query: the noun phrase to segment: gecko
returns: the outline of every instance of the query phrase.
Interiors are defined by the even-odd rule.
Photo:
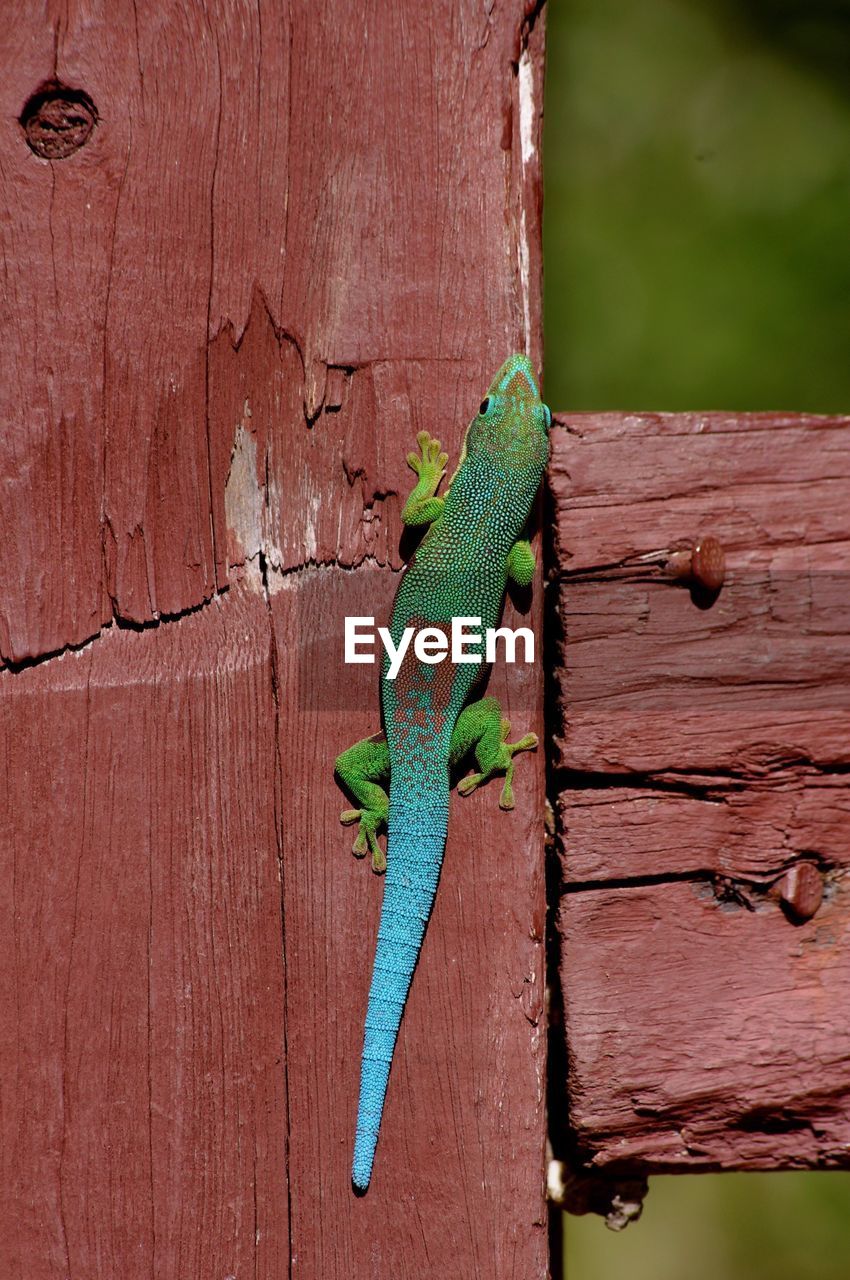
[[[513,808],[514,755],[538,746],[533,732],[508,743],[510,726],[494,696],[470,698],[485,669],[480,639],[466,644],[472,661],[421,661],[409,645],[394,680],[389,678],[389,657],[383,659],[381,681],[383,731],[355,744],[336,759],[337,775],[358,806],[341,814],[342,822],[359,826],[352,852],[361,857],[370,852],[373,869],[386,875],[366,1016],[352,1173],[354,1193],[365,1194],[370,1182],[392,1059],[411,982],[436,894],[447,837],[451,770],[474,757],[478,769],[460,780],[457,790],[465,796],[496,775],[504,778],[499,803],[504,810]],[[402,574],[394,602],[390,632],[396,648],[406,628],[432,628],[447,636],[453,618],[478,619],[484,629],[498,625],[508,579],[526,588],[532,583],[536,562],[526,528],[549,454],[550,409],[542,402],[533,367],[526,355],[514,354],[500,367],[465,434],[458,465],[442,496],[437,496],[449,460],[439,441],[423,430],[406,461],[418,477],[401,514],[405,527],[427,529]],[[387,828],[386,856],[377,837]]]

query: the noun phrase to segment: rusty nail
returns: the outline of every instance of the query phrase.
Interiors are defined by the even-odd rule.
[[[813,862],[803,861],[794,865],[787,871],[780,884],[780,895],[782,901],[795,918],[802,921],[810,919],[817,911],[821,904],[823,896],[823,875]]]
[[[725,554],[722,546],[717,539],[710,535],[697,540],[690,549],[675,551],[667,559],[667,570],[674,579],[682,581],[700,589],[708,595],[714,596],[718,594],[723,584],[725,576]]]

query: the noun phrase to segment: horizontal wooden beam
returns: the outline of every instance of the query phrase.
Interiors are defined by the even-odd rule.
[[[850,873],[850,575],[846,569],[850,535],[850,420],[786,415],[604,415],[559,417],[550,480],[554,528],[558,712],[554,743],[561,870],[559,937],[568,1067],[564,1098],[577,1165],[623,1174],[707,1168],[850,1167]],[[713,600],[674,575],[690,547],[710,535],[725,550],[725,581]]]

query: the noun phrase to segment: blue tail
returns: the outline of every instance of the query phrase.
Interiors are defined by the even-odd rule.
[[[448,821],[448,786],[445,795],[425,806],[395,801],[391,789],[388,829],[387,867],[375,958],[366,1016],[352,1180],[355,1190],[364,1193],[369,1186],[393,1053],[408,992],[436,892],[444,852]]]

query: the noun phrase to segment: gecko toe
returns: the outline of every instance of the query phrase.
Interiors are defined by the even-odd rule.
[[[352,847],[352,853],[359,858],[364,858],[369,852],[373,870],[381,874],[386,868],[386,858],[378,839],[378,833],[385,820],[384,814],[366,809],[346,810],[341,816],[341,821],[347,825],[359,822],[358,831]]]

